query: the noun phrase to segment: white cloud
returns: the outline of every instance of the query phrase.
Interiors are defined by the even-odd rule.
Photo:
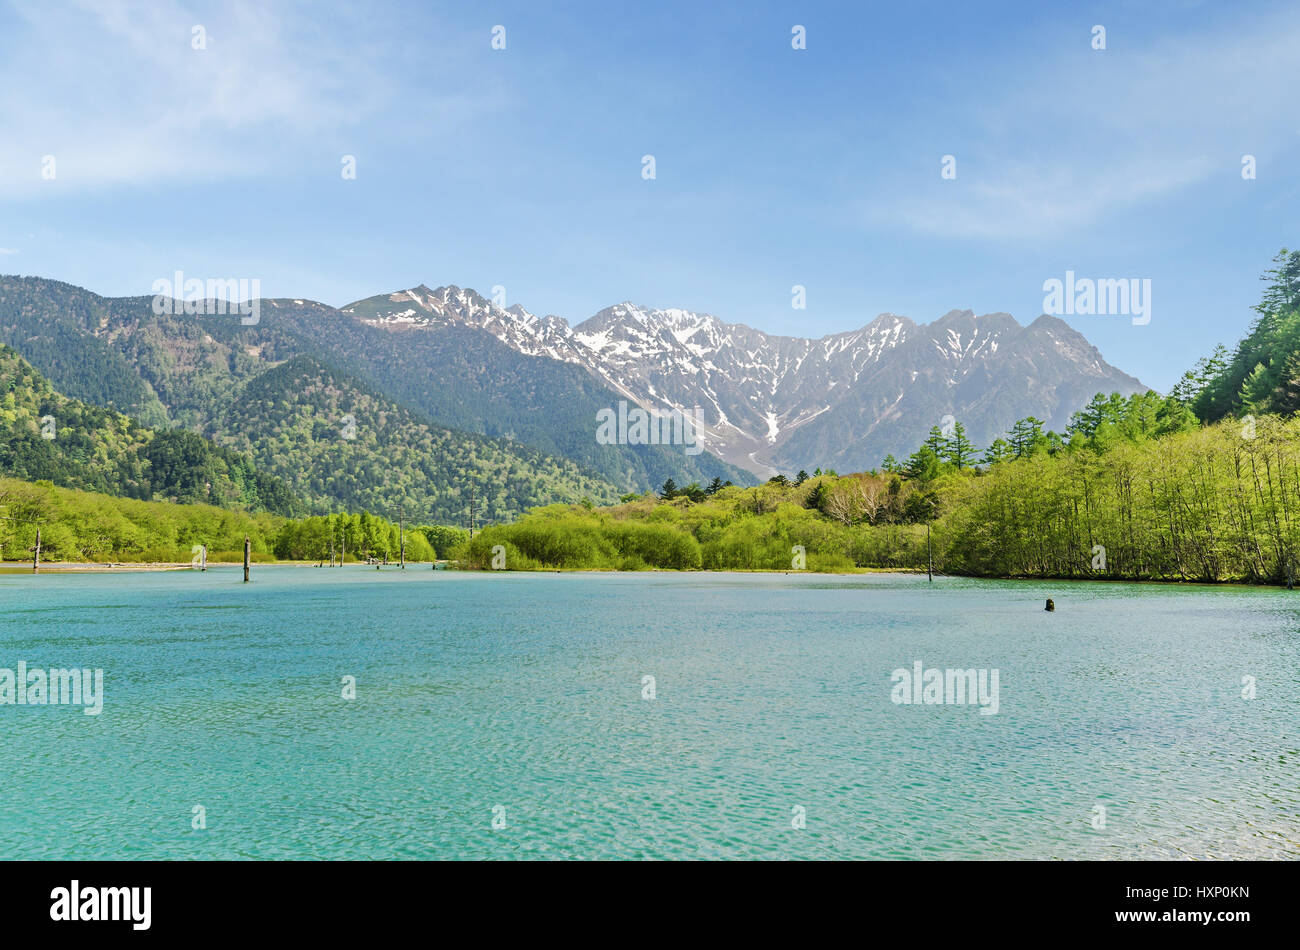
[[[14,255],[18,253],[18,250],[9,248],[0,247],[0,255]]]
[[[1085,46],[1069,56],[1045,55],[1040,47],[986,93],[987,105],[974,111],[960,138],[957,181],[939,181],[939,158],[935,156],[933,182],[900,184],[899,196],[877,204],[867,214],[878,223],[901,224],[920,233],[957,238],[1034,239],[1099,223],[1112,213],[1137,207],[1220,177],[1226,182],[1240,181],[1241,156],[1252,153],[1261,161],[1296,147],[1294,131],[1300,118],[1300,98],[1295,97],[1296,49],[1300,47],[1300,18],[1290,12],[1227,32],[1171,38],[1134,52],[1135,37],[1111,37],[1110,50],[1093,51]]]
[[[238,2],[192,11],[172,0],[83,2],[73,5],[21,1],[0,15],[0,140],[7,144],[0,158],[0,196],[20,197],[124,185],[200,181],[319,164],[334,170],[340,154],[356,151],[357,130],[394,100],[403,56],[414,56],[401,33],[370,11]],[[431,97],[425,111],[436,119],[440,109],[455,114],[468,108],[456,89]],[[41,161],[46,154],[56,157],[56,180],[42,180]],[[192,29],[200,24],[206,32],[206,49],[192,49]]]

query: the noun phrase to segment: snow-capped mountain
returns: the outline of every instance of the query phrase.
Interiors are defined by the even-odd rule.
[[[985,445],[1017,419],[1033,414],[1059,429],[1095,392],[1135,392],[1146,388],[1136,379],[1109,365],[1086,339],[1062,320],[1044,315],[1025,328],[1005,312],[979,316],[955,309],[931,324],[918,324],[906,317],[885,313],[860,329],[812,339],[772,335],[709,315],[678,309],[648,309],[626,302],[605,309],[574,327],[557,316],[538,317],[517,304],[504,309],[470,289],[422,286],[353,303],[342,309],[367,325],[398,330],[435,330],[446,325],[480,329],[522,354],[580,365],[615,392],[654,412],[700,410],[705,448],[730,462],[760,474],[820,466],[851,470],[876,466],[888,453],[903,458],[947,415],[961,421],[976,444]]]

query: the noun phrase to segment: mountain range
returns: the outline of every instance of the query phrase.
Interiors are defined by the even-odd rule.
[[[811,339],[773,335],[693,311],[617,304],[574,326],[558,316],[539,317],[518,304],[505,308],[470,289],[421,286],[366,298],[338,308],[303,299],[263,299],[255,325],[225,314],[156,313],[151,297],[107,298],[65,283],[35,277],[0,277],[0,336],[67,397],[125,414],[154,429],[185,428],[257,462],[259,470],[286,483],[313,510],[362,506],[449,521],[463,520],[473,493],[488,520],[509,520],[528,507],[553,501],[607,500],[674,480],[680,485],[720,478],[747,485],[776,471],[822,468],[862,470],[910,453],[945,416],[961,421],[976,444],[987,444],[1017,419],[1033,414],[1058,430],[1095,392],[1141,392],[1142,383],[1109,365],[1083,336],[1059,319],[1044,315],[1025,327],[1008,315],[952,311],[929,325],[886,313],[857,330]],[[597,414],[621,401],[655,412],[699,413],[702,455],[671,445],[605,445],[596,441]]]
[[[1043,315],[1026,327],[1004,312],[982,315],[955,309],[929,325],[886,313],[859,329],[814,339],[770,335],[739,323],[725,323],[712,315],[677,309],[648,309],[626,302],[604,309],[574,327],[558,316],[539,317],[517,304],[504,309],[470,289],[422,286],[360,300],[341,309],[361,323],[411,337],[455,328],[477,330],[522,354],[581,367],[613,393],[659,413],[701,411],[703,446],[728,462],[759,475],[830,466],[850,471],[875,467],[888,455],[907,456],[946,415],[964,424],[969,438],[985,446],[1017,419],[1034,414],[1051,428],[1064,429],[1071,414],[1098,392],[1129,394],[1146,390],[1137,379],[1111,366],[1081,334],[1059,318]]]
[[[628,492],[642,492],[672,477],[682,485],[719,478],[750,484],[754,477],[707,454],[691,456],[674,447],[601,445],[594,440],[596,412],[615,397],[581,367],[520,354],[487,334],[460,327],[412,338],[366,325],[330,306],[303,300],[262,300],[257,324],[243,324],[238,316],[155,313],[151,297],[105,298],[69,284],[40,278],[0,277],[0,340],[21,353],[59,393],[86,404],[115,410],[153,429],[183,428],[256,459],[259,470],[281,477],[312,512],[361,507],[395,518],[399,512],[430,521],[465,523],[473,503],[478,523],[510,520],[529,508],[553,502],[609,502]]]

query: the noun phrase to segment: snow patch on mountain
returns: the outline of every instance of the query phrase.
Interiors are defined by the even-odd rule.
[[[1109,366],[1082,336],[1057,318],[1041,317],[1026,328],[1004,313],[976,316],[972,311],[951,311],[933,323],[920,325],[906,317],[884,313],[862,328],[814,339],[769,335],[740,323],[725,323],[712,315],[676,308],[646,308],[624,300],[573,326],[557,315],[540,318],[518,304],[505,308],[467,288],[422,286],[357,302],[343,309],[364,323],[404,331],[459,325],[481,329],[522,354],[578,364],[615,392],[653,411],[702,409],[701,442],[725,459],[759,472],[770,471],[787,444],[823,444],[826,437],[812,435],[817,427],[834,419],[837,433],[852,428],[851,440],[862,440],[868,453],[874,436],[895,452],[903,430],[923,433],[940,420],[927,418],[934,409],[906,408],[907,404],[943,406],[965,421],[968,415],[993,412],[987,394],[957,392],[972,385],[1001,393],[1009,387],[1007,369],[1026,365],[1061,378],[1017,383],[1005,400],[1020,405],[1039,397],[1062,401],[1061,392],[1092,387],[1137,391],[1141,384]],[[844,434],[817,452],[843,451]],[[1033,404],[1020,414],[1052,415]]]

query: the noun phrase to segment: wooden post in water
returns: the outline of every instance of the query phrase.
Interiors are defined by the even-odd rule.
[[[33,574],[39,573],[39,561],[41,546],[41,531],[38,527],[36,534],[35,545],[33,549]]]
[[[339,560],[339,567],[344,566],[344,562],[346,551],[346,537],[345,530],[340,533],[341,548],[342,548]]]
[[[927,541],[928,569],[927,571],[928,579],[932,584],[933,576],[933,565],[931,539],[931,529],[930,522],[927,521]]]
[[[207,555],[206,544],[200,546],[200,562],[201,566],[200,568],[202,572],[206,572],[206,557]]]
[[[402,507],[399,506],[399,549],[400,567],[403,571],[405,567],[404,548],[404,515]]]
[[[243,581],[247,584],[250,580],[251,550],[251,542],[248,536],[245,536],[244,543],[243,572]]]

